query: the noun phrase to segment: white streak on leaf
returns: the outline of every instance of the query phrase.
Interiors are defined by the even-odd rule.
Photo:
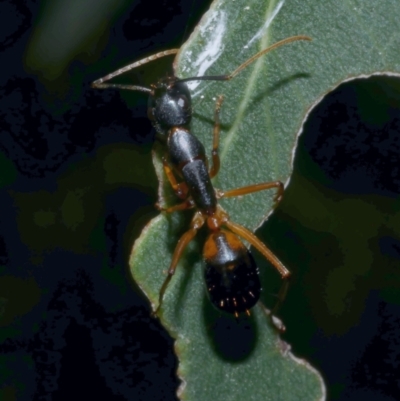
[[[265,22],[263,25],[244,47],[244,48],[248,48],[252,43],[262,37],[273,21],[281,9],[284,4],[284,0],[281,0],[277,5]]]

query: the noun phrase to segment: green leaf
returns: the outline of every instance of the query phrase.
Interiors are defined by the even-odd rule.
[[[177,77],[227,74],[260,50],[284,38],[299,34],[311,36],[314,42],[294,42],[265,55],[229,82],[197,82],[192,86],[194,114],[192,130],[211,152],[213,119],[216,97],[221,94],[225,97],[221,115],[222,129],[220,145],[221,171],[214,181],[216,188],[227,189],[278,179],[287,183],[290,177],[293,151],[302,123],[310,109],[327,93],[343,81],[384,71],[391,73],[400,73],[400,29],[400,9],[397,2],[335,1],[314,2],[294,1],[240,1],[226,0],[215,2],[187,43],[182,48],[178,58]],[[294,360],[269,323],[260,306],[253,309],[252,319],[230,326],[221,340],[216,338],[216,327],[225,319],[212,309],[206,297],[203,280],[201,252],[204,236],[200,236],[189,245],[165,294],[161,317],[162,323],[176,340],[176,349],[180,362],[178,374],[183,381],[179,395],[187,400],[230,399],[314,400],[322,398],[324,390],[321,379],[305,364]],[[160,215],[149,224],[135,244],[130,262],[134,278],[156,308],[158,295],[178,239],[187,228],[191,213],[175,213],[171,215]],[[274,191],[263,192],[220,201],[232,220],[252,229],[261,224],[271,210]],[[173,204],[174,198],[164,180],[160,163],[156,157],[156,167],[161,184],[160,197]],[[236,360],[228,359],[220,346],[221,342],[237,348],[249,346]],[[245,340],[236,344],[234,337],[244,324],[254,334],[248,346]]]
[[[288,400],[320,400],[323,386],[321,380],[304,361],[296,360],[290,352],[287,344],[280,340],[260,304],[252,309],[252,319],[241,317],[238,323],[232,318],[220,316],[219,312],[215,311],[206,297],[202,274],[202,267],[197,246],[193,242],[181,263],[165,295],[161,320],[171,335],[176,339],[175,350],[180,362],[178,373],[183,382],[179,391],[182,399],[192,400],[219,399],[239,400],[244,399],[257,400],[261,399]],[[157,305],[158,293],[164,277],[160,272],[168,266],[169,259],[160,260],[159,252],[160,248],[167,256],[177,243],[177,237],[171,227],[178,223],[174,217],[170,222],[163,216],[159,216],[151,222],[135,245],[131,260],[134,267],[134,277],[144,292],[154,304],[153,307]],[[232,353],[231,347],[235,348]]]

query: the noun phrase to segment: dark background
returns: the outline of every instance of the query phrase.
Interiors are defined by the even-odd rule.
[[[0,321],[1,399],[18,400],[90,398],[157,400],[174,399],[178,384],[172,340],[150,313],[149,305],[130,278],[127,261],[131,246],[148,220],[156,214],[157,182],[151,162],[153,132],[146,116],[148,99],[142,94],[91,90],[90,82],[119,67],[157,51],[181,46],[209,4],[198,1],[149,1],[117,3],[84,2],[80,5],[59,2],[0,2],[1,83],[0,88],[1,169],[0,260]],[[285,336],[296,355],[305,357],[324,374],[331,400],[400,400],[399,378],[399,224],[399,124],[399,83],[392,78],[373,78],[343,85],[324,99],[310,115],[296,153],[295,170],[282,203],[258,233],[294,272],[290,291],[280,313],[288,330]],[[149,78],[136,73],[138,83]],[[106,20],[101,12],[103,6],[109,11]],[[152,66],[151,73],[156,76],[159,72]]]

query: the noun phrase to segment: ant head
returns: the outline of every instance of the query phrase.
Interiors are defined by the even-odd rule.
[[[152,90],[149,97],[148,115],[158,133],[165,135],[170,128],[177,126],[185,126],[189,124],[191,119],[192,111],[190,91],[185,83],[180,81],[175,77],[168,77],[160,80],[157,84],[152,86]]]

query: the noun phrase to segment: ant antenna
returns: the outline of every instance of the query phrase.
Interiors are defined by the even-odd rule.
[[[113,78],[125,73],[133,69],[160,58],[178,53],[179,49],[171,49],[157,53],[123,67],[95,81],[91,84],[92,88],[101,89],[111,88],[122,89],[144,92],[149,94],[153,94],[153,89],[136,85],[115,84],[105,83]],[[259,52],[244,62],[230,74],[215,76],[203,76],[186,78],[176,80],[179,82],[184,82],[196,80],[204,80],[225,81],[230,80],[233,78],[249,65],[263,55],[283,45],[296,41],[304,40],[311,41],[310,37],[302,35],[298,35],[284,39]]]
[[[230,80],[240,73],[244,69],[250,64],[256,60],[263,55],[279,47],[292,42],[296,41],[305,40],[309,41],[313,40],[310,37],[302,35],[298,35],[296,36],[290,37],[282,40],[274,44],[267,48],[262,50],[247,60],[237,68],[233,72],[229,74],[217,76],[204,76],[194,77],[179,79],[179,82],[185,82],[193,80],[206,80],[223,81]]]
[[[107,84],[104,83],[122,74],[140,66],[163,57],[171,55],[178,53],[179,49],[172,49],[163,51],[147,57],[123,67],[95,81],[91,84],[92,88],[100,89],[111,88],[123,89],[141,91],[147,93],[152,93],[152,89],[140,86],[134,85]]]

